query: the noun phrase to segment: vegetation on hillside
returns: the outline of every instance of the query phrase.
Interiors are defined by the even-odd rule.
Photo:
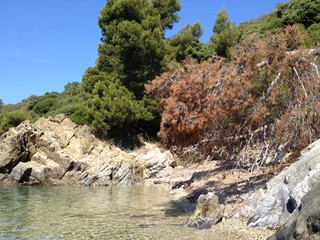
[[[80,83],[68,83],[62,93],[49,92],[41,96],[32,96],[16,105],[5,105],[0,101],[0,134],[26,119],[34,120],[41,116],[47,116],[63,113],[79,124],[89,124],[98,136],[105,138],[112,138],[123,145],[134,146],[139,134],[148,137],[157,135],[166,147],[191,147],[199,159],[207,158],[234,159],[239,166],[263,165],[271,159],[275,162],[280,161],[286,152],[299,150],[311,141],[319,137],[319,94],[317,86],[319,82],[319,51],[309,49],[319,49],[320,29],[320,0],[294,0],[277,6],[270,14],[236,26],[230,19],[226,9],[220,10],[213,25],[213,34],[208,44],[200,41],[204,29],[199,22],[188,24],[175,35],[168,39],[165,38],[165,31],[172,28],[179,19],[178,12],[181,6],[178,0],[109,0],[102,8],[98,23],[102,31],[101,43],[98,47],[98,57],[95,66],[87,68]],[[260,150],[258,156],[248,155],[249,149],[255,147]]]
[[[150,94],[159,98],[162,115],[161,128],[159,135],[164,145],[168,147],[175,146],[187,146],[194,145],[202,159],[209,156],[216,159],[225,159],[236,158],[238,166],[252,166],[252,164],[263,164],[271,154],[274,162],[280,160],[279,152],[285,152],[298,151],[303,147],[320,136],[320,98],[318,86],[320,82],[319,69],[319,50],[298,50],[288,53],[287,48],[300,47],[304,38],[299,38],[299,28],[289,26],[281,33],[262,39],[255,34],[247,36],[235,47],[231,50],[234,60],[230,62],[221,57],[214,57],[200,64],[191,60],[159,76],[153,81],[146,85],[146,89]],[[248,156],[241,156],[242,149],[263,144],[260,156],[251,160]]]

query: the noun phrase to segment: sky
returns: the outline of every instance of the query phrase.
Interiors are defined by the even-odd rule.
[[[100,11],[106,0],[0,0],[0,98],[6,104],[15,104],[33,95],[39,96],[51,91],[61,92],[68,82],[80,81],[86,68],[94,66],[98,54],[97,49],[101,37],[101,31],[97,24]],[[287,0],[179,0],[182,6],[179,23],[175,24],[174,28],[166,33],[167,38],[173,35],[188,23],[199,21],[204,28],[204,34],[200,40],[207,43],[213,33],[212,28],[218,11],[225,7],[228,12],[230,20],[238,25],[242,22],[251,20],[268,13],[280,2],[289,2]]]

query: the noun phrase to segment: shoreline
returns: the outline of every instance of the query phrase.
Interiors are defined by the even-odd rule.
[[[227,169],[220,171],[218,162],[208,162],[201,164],[194,164],[186,167],[168,168],[162,170],[157,177],[148,179],[143,182],[148,184],[163,185],[168,186],[177,201],[187,201],[194,206],[200,194],[210,192],[215,192],[219,198],[219,202],[225,205],[225,211],[223,220],[209,229],[203,230],[194,229],[197,231],[206,231],[217,239],[241,239],[245,240],[252,239],[266,239],[275,233],[276,229],[271,230],[264,227],[248,227],[247,222],[250,216],[240,216],[239,211],[244,208],[246,199],[256,190],[264,184],[258,181],[253,186],[249,179],[248,181],[243,180],[249,176],[259,176],[259,172],[249,173],[234,169]],[[209,185],[214,181],[216,183],[206,188],[204,187]],[[227,193],[228,189],[234,189],[235,191]],[[240,190],[246,189],[245,192]],[[193,212],[188,215],[193,215]]]

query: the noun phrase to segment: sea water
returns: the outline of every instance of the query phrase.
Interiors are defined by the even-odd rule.
[[[0,187],[0,239],[30,239],[34,240],[51,239],[168,239],[205,239],[212,238],[212,232],[190,229],[183,226],[189,217],[186,208],[179,206],[179,201],[173,200],[174,196],[168,187],[149,185],[89,187],[73,186],[38,186]]]

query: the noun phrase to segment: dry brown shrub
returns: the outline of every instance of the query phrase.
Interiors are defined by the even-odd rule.
[[[159,135],[164,145],[168,147],[175,145],[182,146],[194,145],[202,154],[202,158],[217,158],[234,160],[237,166],[261,166],[268,161],[274,163],[281,161],[287,152],[296,152],[320,136],[320,100],[319,58],[320,52],[300,49],[288,52],[288,46],[298,46],[301,40],[297,27],[293,26],[276,35],[270,35],[267,39],[263,40],[256,35],[247,36],[238,46],[232,49],[232,53],[235,58],[232,62],[227,62],[222,58],[216,56],[200,64],[190,61],[165,73],[146,85],[147,92],[161,99],[160,104],[162,115],[161,129]],[[260,150],[255,156],[251,150],[258,146]]]

